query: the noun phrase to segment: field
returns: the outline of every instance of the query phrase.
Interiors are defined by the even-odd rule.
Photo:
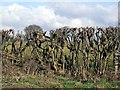
[[[16,35],[14,35],[14,30],[9,29],[11,30],[6,31],[4,30],[1,32],[2,36],[2,69],[3,67],[2,73],[3,77],[2,78],[2,82],[3,88],[120,88],[120,71],[119,67],[120,61],[120,45],[119,41],[120,35],[120,31],[118,27],[108,27],[104,29],[102,28],[83,27],[81,28],[72,28],[64,27],[55,30],[51,30],[50,32],[50,36],[47,36],[45,32],[41,30],[37,31],[31,30],[33,31],[28,31],[31,29],[27,29],[26,33],[23,37],[23,35],[19,33]],[[11,36],[8,34],[12,33],[12,35]]]
[[[25,75],[25,76],[18,80],[9,78],[7,77],[5,78],[3,84],[3,88],[120,88],[120,82],[117,81],[113,82],[109,82],[105,79],[101,79],[95,83],[89,81],[85,82],[82,82],[78,80],[75,80],[61,76],[48,77],[42,76],[35,76]]]

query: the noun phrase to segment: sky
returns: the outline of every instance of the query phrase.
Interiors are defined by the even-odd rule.
[[[32,1],[27,1],[25,2],[22,0],[19,2],[15,2],[15,0],[12,1],[14,2],[11,2],[8,0],[1,1],[0,6],[0,21],[1,21],[0,25],[0,29],[7,29],[12,28],[16,30],[17,31],[22,31],[26,26],[34,24],[38,25],[43,28],[43,30],[47,31],[58,28],[66,26],[71,27],[79,27],[84,26],[82,27],[91,26],[95,27],[98,26],[102,27],[113,26],[117,26],[118,24],[118,4],[117,0],[109,2],[108,0],[105,2],[86,2],[80,2],[77,0],[67,2],[68,0],[67,1],[63,0],[60,3],[59,1],[45,2],[35,0],[34,2]]]

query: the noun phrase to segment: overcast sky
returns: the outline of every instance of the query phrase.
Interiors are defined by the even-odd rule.
[[[49,31],[49,30],[65,26],[73,27],[90,26],[117,26],[118,18],[118,3],[116,2],[2,2],[0,5],[0,12],[1,10],[0,18],[1,16],[0,21],[2,21],[0,28],[12,28],[16,30],[22,30],[27,26],[33,24],[39,25],[40,26],[45,30]]]

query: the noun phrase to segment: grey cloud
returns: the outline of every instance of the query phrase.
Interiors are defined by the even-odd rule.
[[[55,13],[61,15],[61,16],[65,16],[71,18],[71,19],[74,18],[87,18],[93,20],[97,25],[97,22],[99,26],[99,24],[103,25],[101,24],[108,25],[115,25],[112,23],[116,23],[117,21],[117,17],[118,13],[117,8],[118,10],[117,3],[114,3],[109,5],[105,5],[102,3],[98,4],[88,3],[83,3],[79,2],[75,3],[68,2],[70,3],[50,3],[49,6],[53,8],[54,8]]]
[[[116,25],[117,23],[117,6],[113,5],[109,5],[107,6],[99,4],[95,4],[93,7],[91,4],[87,3],[88,4],[82,3],[72,3],[68,2],[64,3],[60,2],[62,3],[50,3],[40,6],[35,7],[31,7],[23,6],[18,4],[14,4],[7,6],[0,6],[0,9],[2,9],[2,21],[3,27],[13,27],[13,28],[21,30],[25,28],[24,27],[30,24],[35,24],[39,25],[45,29],[45,30],[49,30],[60,27],[65,26],[77,27],[82,26],[103,26]]]

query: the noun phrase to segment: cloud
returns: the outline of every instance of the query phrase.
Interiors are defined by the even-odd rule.
[[[31,24],[36,24],[42,27],[43,29],[48,30],[49,30],[65,26],[73,27],[88,26],[104,26],[115,25],[117,21],[117,7],[114,5],[104,6],[100,4],[99,4],[92,6],[88,4],[82,3],[83,4],[77,3],[52,3],[47,5],[43,5],[35,7],[31,7],[20,5],[15,3],[7,6],[0,6],[0,10],[2,10],[2,14],[0,14],[0,22],[2,19],[2,28],[9,28],[9,27],[13,28],[17,30],[22,30],[27,26]],[[113,12],[114,10],[114,14]]]
[[[69,2],[67,3],[50,3],[49,6],[55,9],[55,13],[60,15],[63,16],[70,18],[78,18],[83,19],[82,22],[83,24],[84,22],[83,23],[85,17],[87,19],[85,20],[92,21],[93,23],[91,25],[93,25],[93,24],[94,23],[94,25],[97,25],[104,26],[108,25],[107,26],[111,25],[111,26],[116,24],[118,17],[117,19],[118,15],[118,7],[117,3],[97,3],[93,2],[93,3],[88,2],[90,3],[85,3],[75,2],[73,3]]]

